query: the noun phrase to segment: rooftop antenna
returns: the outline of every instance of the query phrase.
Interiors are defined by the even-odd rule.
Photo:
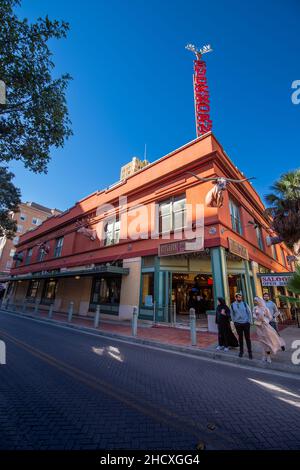
[[[198,49],[192,44],[188,44],[185,48],[195,54],[196,58],[194,61],[194,73],[193,77],[194,95],[195,110],[196,132],[197,138],[212,130],[212,122],[210,118],[209,92],[206,75],[206,64],[202,58],[203,55],[213,50],[209,44],[203,46],[202,48]]]
[[[144,153],[144,161],[148,160],[147,159],[147,145],[145,142]]]

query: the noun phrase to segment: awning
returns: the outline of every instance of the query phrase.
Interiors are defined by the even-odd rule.
[[[1,278],[1,282],[14,281],[30,280],[34,280],[54,278],[61,278],[81,276],[93,276],[98,274],[105,275],[109,277],[117,275],[129,275],[129,268],[125,268],[116,266],[100,266],[92,269],[78,270],[67,270],[58,272],[54,272],[30,273],[22,275],[9,276],[5,278]]]

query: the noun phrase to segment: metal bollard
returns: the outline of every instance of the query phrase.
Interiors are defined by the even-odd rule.
[[[26,302],[25,299],[22,305],[22,309],[21,312],[24,313],[26,312]]]
[[[136,306],[134,307],[133,308],[132,325],[132,336],[136,337],[137,335],[137,327],[138,311],[138,307]]]
[[[52,319],[54,305],[53,302],[50,306],[48,313],[48,318],[51,319]]]
[[[34,315],[37,315],[38,313],[39,302],[37,299],[35,302],[34,313]]]
[[[75,303],[71,301],[69,305],[68,316],[68,322],[72,322],[73,310],[74,304]]]
[[[192,346],[196,346],[197,345],[196,326],[196,320],[195,309],[193,308],[192,307],[189,311],[190,319],[191,337],[191,344]]]
[[[100,306],[98,305],[97,304],[96,309],[94,320],[94,328],[98,328],[100,319]]]
[[[173,308],[173,323],[176,328],[176,303],[174,303]]]

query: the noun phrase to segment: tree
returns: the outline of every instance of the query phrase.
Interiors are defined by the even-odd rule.
[[[30,24],[27,19],[19,19],[14,12],[14,7],[20,5],[20,0],[0,0],[0,79],[6,84],[6,105],[0,105],[0,162],[8,163],[13,160],[19,160],[30,170],[36,172],[47,172],[51,147],[62,147],[66,139],[72,134],[66,102],[66,89],[71,76],[65,74],[57,78],[52,77],[54,65],[48,43],[50,39],[56,39],[65,38],[69,27],[66,22],[40,18],[34,23]],[[6,178],[5,167],[0,175]]]
[[[270,206],[267,210],[268,214],[271,215],[273,228],[282,239],[293,252],[297,259],[299,260],[300,256],[300,169],[295,169],[297,170],[283,174],[280,178],[271,188],[273,192],[266,196],[266,201]]]
[[[10,217],[10,212],[17,212],[20,202],[20,191],[13,185],[12,181],[14,174],[8,171],[7,167],[0,167],[0,182],[1,180],[0,189],[0,237],[4,236],[7,238],[12,238],[16,230],[16,224],[15,220]]]

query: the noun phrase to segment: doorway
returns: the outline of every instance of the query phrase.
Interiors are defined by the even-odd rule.
[[[177,316],[189,316],[189,308],[195,308],[197,316],[204,315],[207,310],[211,310],[214,304],[213,299],[213,280],[212,275],[195,273],[172,273],[172,304],[176,305]]]

